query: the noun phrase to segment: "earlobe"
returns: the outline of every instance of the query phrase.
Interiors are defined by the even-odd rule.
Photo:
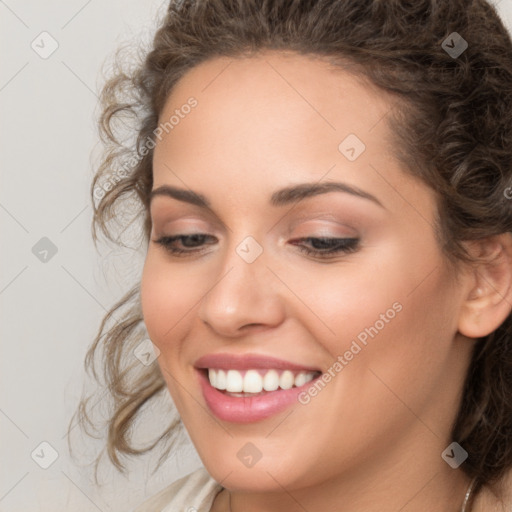
[[[510,233],[504,233],[499,235],[476,241],[466,243],[469,253],[478,260],[468,273],[466,297],[460,311],[458,329],[461,334],[471,338],[479,338],[484,337],[496,330],[506,319],[512,311],[512,237]]]

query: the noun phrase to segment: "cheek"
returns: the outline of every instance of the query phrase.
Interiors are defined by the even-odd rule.
[[[352,340],[358,337],[364,341],[366,330],[376,324],[379,331],[385,331],[399,314],[406,294],[404,291],[407,287],[402,279],[393,277],[393,268],[390,262],[385,271],[374,266],[374,270],[369,270],[373,266],[362,263],[355,265],[345,265],[306,272],[298,280],[296,275],[289,275],[287,280],[294,283],[294,292],[302,304],[294,313],[306,327],[315,342],[322,344],[329,354],[334,358],[348,349]]]
[[[365,266],[366,272],[357,271],[356,266],[330,274],[324,273],[302,279],[296,293],[310,309],[303,308],[302,322],[328,355],[324,358],[326,370],[331,369],[333,377],[322,392],[310,400],[311,416],[323,418],[321,424],[315,422],[303,427],[311,438],[318,440],[317,452],[326,449],[325,457],[329,458],[329,450],[347,453],[347,446],[359,447],[362,439],[381,447],[383,437],[391,442],[398,432],[402,432],[415,418],[410,409],[420,414],[442,391],[455,329],[456,303],[448,275],[433,253],[425,260],[395,254],[387,259],[382,251],[382,259],[378,264]],[[326,438],[331,440],[327,448],[323,444]],[[343,364],[339,363],[339,355],[344,359]],[[328,332],[324,323],[335,333]]]
[[[177,268],[171,269],[169,264],[149,251],[144,266],[141,283],[141,303],[144,320],[150,338],[163,354],[176,348],[176,344],[171,342],[177,339],[183,339],[187,323],[185,318],[192,313],[191,308],[197,301],[200,290],[200,279],[195,279],[194,274],[188,270]]]
[[[358,355],[346,354],[361,370],[373,367],[385,367],[388,374],[414,376],[414,371],[429,372],[446,358],[456,330],[457,311],[453,288],[450,283],[450,276],[435,245],[431,243],[412,250],[406,246],[381,247],[378,261],[359,261],[331,269],[327,267],[304,275],[293,281],[297,284],[294,292],[308,308],[301,307],[301,321],[312,335],[315,342],[321,344],[333,364],[339,355],[351,350]]]
[[[144,266],[141,282],[141,304],[144,321],[147,331],[151,340],[160,351],[160,355],[157,361],[171,397],[181,417],[187,417],[187,401],[180,392],[179,382],[182,378],[175,379],[180,370],[180,354],[183,348],[180,340],[185,340],[190,329],[190,319],[193,314],[192,306],[198,302],[199,279],[195,283],[193,273],[179,269],[177,264],[172,269],[170,264],[158,255],[149,250]]]

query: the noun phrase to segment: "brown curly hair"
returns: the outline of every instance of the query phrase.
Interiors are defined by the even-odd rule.
[[[100,133],[105,149],[90,190],[94,209],[92,235],[96,244],[99,230],[110,242],[123,243],[115,238],[112,222],[125,229],[137,222],[142,229],[143,242],[148,244],[151,228],[148,199],[152,186],[152,157],[156,130],[165,101],[180,78],[197,64],[220,55],[238,59],[272,49],[310,55],[349,67],[395,97],[398,105],[387,118],[396,141],[397,155],[409,171],[438,193],[437,236],[449,262],[471,261],[461,242],[512,231],[512,208],[506,192],[512,185],[512,41],[495,8],[482,0],[177,0],[171,2],[149,52],[142,52],[130,67],[126,50],[117,53],[116,66],[101,93]],[[144,366],[133,357],[133,351],[147,335],[142,318],[138,282],[105,316],[84,363],[99,381],[94,360],[101,347],[101,363],[106,392],[113,402],[108,418],[108,457],[122,473],[126,470],[118,455],[138,455],[153,449],[158,443],[168,441],[157,468],[175,443],[181,423],[175,412],[170,412],[168,427],[150,446],[135,448],[130,436],[135,421],[166,387],[158,365]],[[477,489],[498,481],[512,465],[512,314],[495,332],[477,342],[451,436],[470,454],[462,468],[471,477],[476,477]],[[460,56],[450,55],[442,44],[457,32],[469,45]],[[68,430],[77,415],[80,425],[94,425],[88,410],[92,395],[81,401]],[[133,136],[133,145],[123,144],[126,131]],[[130,219],[125,213],[136,212]]]

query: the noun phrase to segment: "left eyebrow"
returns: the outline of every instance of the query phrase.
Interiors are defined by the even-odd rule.
[[[271,197],[271,204],[276,207],[280,206],[284,206],[290,203],[303,200],[307,198],[331,192],[344,192],[371,201],[385,209],[382,203],[376,197],[369,193],[351,185],[341,182],[325,182],[323,183],[304,183],[284,188],[273,193]]]
[[[272,194],[270,200],[270,204],[275,207],[282,207],[294,202],[298,202],[311,197],[331,192],[341,192],[353,195],[373,202],[379,206],[385,209],[382,203],[373,195],[354,186],[341,182],[327,182],[323,183],[304,183],[284,188],[277,191]],[[149,199],[150,203],[155,196],[166,196],[204,208],[211,210],[211,202],[203,195],[194,191],[179,188],[168,185],[163,185],[151,191]]]

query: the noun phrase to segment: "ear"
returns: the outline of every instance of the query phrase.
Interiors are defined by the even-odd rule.
[[[466,242],[465,244],[470,254],[478,260],[472,265],[467,276],[467,286],[459,317],[458,329],[461,334],[471,338],[478,338],[486,336],[494,331],[506,320],[512,309],[512,236],[509,232],[475,241]]]

